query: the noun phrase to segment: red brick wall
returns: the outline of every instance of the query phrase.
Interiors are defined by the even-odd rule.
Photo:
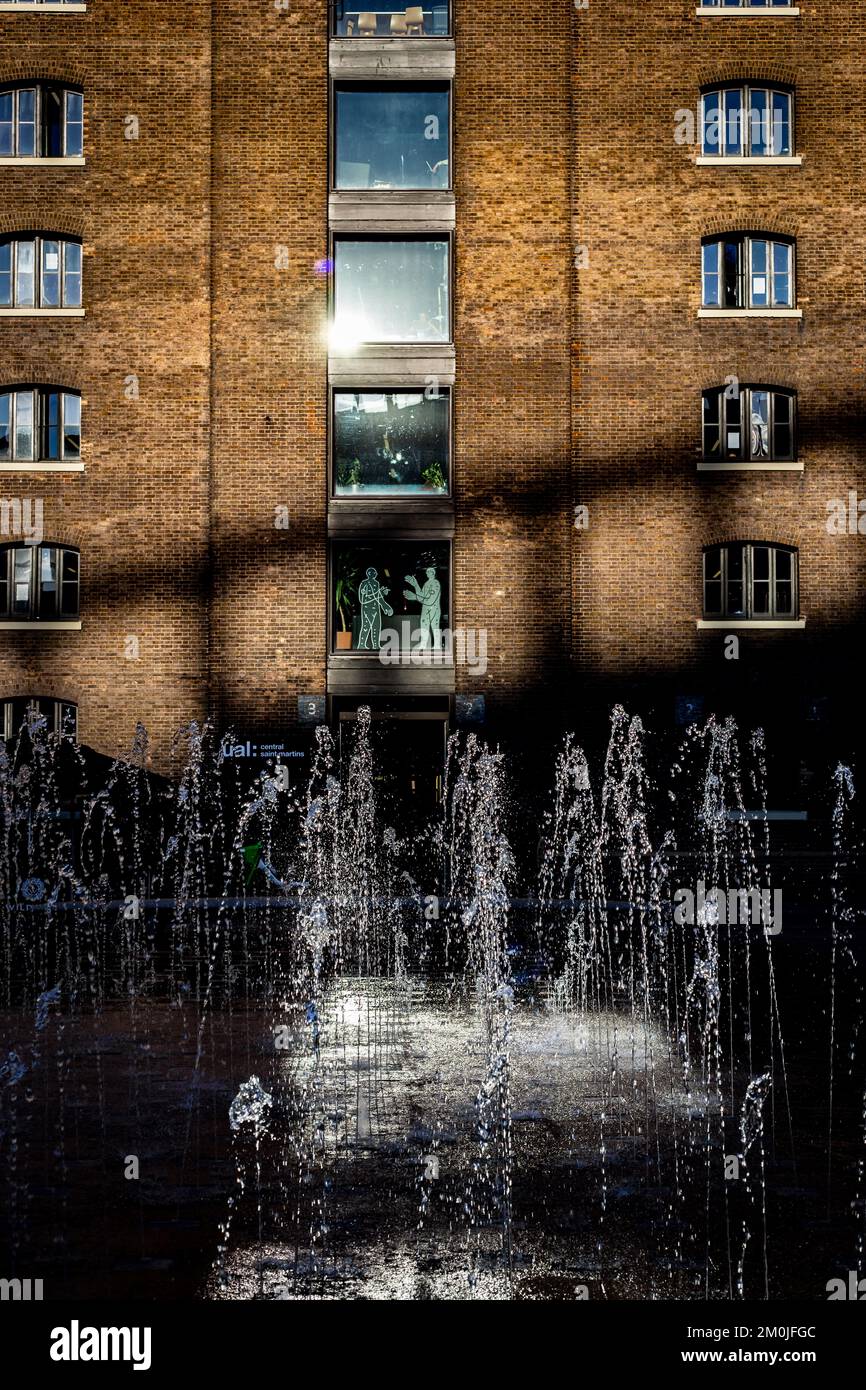
[[[326,361],[327,277],[315,272],[315,263],[327,255],[328,45],[326,6],[319,0],[292,0],[291,13],[235,0],[215,6],[214,104],[217,115],[214,148],[213,534],[215,577],[213,616],[212,688],[216,717],[241,729],[282,729],[297,719],[297,694],[324,693],[326,594]],[[289,530],[275,529],[275,507],[288,507]],[[286,248],[287,269],[276,269],[277,248]]]
[[[491,722],[512,721],[529,708],[542,720],[562,703],[569,637],[570,301],[570,122],[571,10],[566,3],[537,3],[528,8],[493,0],[481,5],[463,4],[457,10],[457,72],[455,86],[455,187],[457,203],[456,377],[455,398],[457,515],[455,619],[457,626],[487,629],[489,669],[485,678],[458,670],[458,691],[486,694]]]
[[[82,390],[85,474],[0,473],[0,495],[44,498],[46,539],[78,543],[82,552],[82,630],[78,632],[0,632],[0,698],[26,693],[56,695],[78,701],[81,740],[110,754],[130,748],[137,718],[147,723],[161,764],[177,727],[206,710],[206,625],[201,593],[207,554],[209,63],[209,5],[192,0],[177,8],[154,0],[95,0],[86,14],[0,14],[0,81],[33,76],[69,77],[85,86],[85,169],[2,168],[2,231],[39,227],[83,235],[85,319],[0,319],[0,380],[58,382]],[[124,139],[124,116],[139,116],[140,139]],[[124,658],[126,635],[139,638],[140,659]],[[139,400],[124,397],[125,378],[139,376]]]
[[[866,251],[864,141],[856,113],[862,100],[866,28],[861,11],[836,3],[805,7],[799,19],[697,19],[692,5],[671,2],[638,7],[620,0],[592,2],[575,20],[575,217],[590,266],[578,273],[575,414],[578,499],[591,507],[591,527],[574,535],[574,650],[579,678],[612,692],[625,681],[668,683],[681,690],[748,689],[758,702],[762,691],[780,706],[847,676],[866,571],[864,538],[828,536],[826,501],[856,487],[866,495],[862,425]],[[801,611],[807,616],[806,632],[742,633],[740,663],[723,660],[724,633],[695,631],[701,612],[701,547],[726,538],[779,540],[800,546]],[[759,76],[795,84],[796,146],[802,168],[695,168],[692,149],[674,143],[675,111],[696,106],[702,82]],[[769,381],[798,389],[802,473],[699,475],[701,389],[735,375],[744,383]],[[701,236],[713,230],[778,228],[797,237],[797,300],[803,320],[698,321]]]
[[[863,138],[859,130],[866,20],[838,1],[805,10],[801,20],[696,19],[692,5],[538,1],[529,6],[458,4],[455,99],[456,295],[454,624],[488,631],[488,674],[458,672],[458,691],[487,694],[491,723],[578,723],[587,700],[650,692],[821,688],[855,651],[866,551],[861,538],[826,534],[826,501],[865,486],[862,436],[866,236]],[[293,0],[288,14],[269,4],[94,0],[86,15],[0,14],[0,78],[67,75],[85,85],[86,169],[3,169],[3,229],[41,225],[84,235],[85,320],[0,319],[3,379],[63,381],[84,393],[85,475],[0,474],[0,495],[44,498],[47,537],[82,545],[82,633],[0,633],[0,694],[51,693],[79,701],[81,740],[112,753],[128,746],[138,717],[150,727],[161,766],[176,727],[210,708],[222,725],[280,730],[294,721],[297,694],[324,691],[326,611],[326,280],[314,267],[327,252],[328,87],[326,6],[319,0]],[[741,662],[723,661],[723,633],[699,633],[701,546],[726,538],[781,540],[800,546],[804,633],[741,633]],[[693,150],[674,142],[675,112],[696,105],[703,81],[757,75],[795,83],[798,168],[730,170],[694,167]],[[698,475],[700,389],[733,375],[797,388],[803,473]],[[698,321],[701,236],[712,229],[776,227],[796,235],[799,320]],[[590,507],[590,530],[573,530],[574,505]],[[125,115],[140,117],[140,140],[124,140]],[[125,636],[140,638],[140,660],[124,658]],[[140,377],[140,400],[123,397],[128,374]],[[574,268],[574,246],[587,247],[588,267]],[[275,528],[275,508],[288,508],[288,530]]]

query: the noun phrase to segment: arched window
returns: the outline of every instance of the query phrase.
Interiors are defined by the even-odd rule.
[[[794,304],[794,244],[791,238],[770,234],[743,232],[705,238],[702,245],[703,259],[703,306],[711,308],[792,308]]]
[[[7,544],[0,546],[0,619],[8,622],[59,621],[77,621],[79,614],[79,588],[80,556],[77,548],[47,543],[36,545]]]
[[[7,740],[16,738],[24,725],[44,722],[48,732],[75,740],[77,736],[78,708],[74,702],[39,696],[17,696],[0,701],[0,737]]]
[[[83,157],[83,94],[80,89],[55,82],[32,82],[0,87],[0,158],[21,158],[68,159]]]
[[[747,385],[735,381],[729,385],[703,392],[703,459],[711,462],[734,461],[790,461],[796,458],[795,427],[795,392],[769,386]]]
[[[719,158],[791,157],[793,153],[793,96],[789,88],[761,83],[749,84],[733,83],[705,90],[702,96],[702,152],[704,156]]]
[[[798,552],[792,547],[759,542],[733,542],[723,545],[704,548],[704,618],[771,619],[796,619],[798,615]]]
[[[79,393],[52,386],[21,386],[0,387],[0,463],[56,462],[79,459],[81,439],[81,399]]]
[[[0,308],[76,308],[82,305],[82,248],[80,240],[47,234],[16,234],[0,238]]]

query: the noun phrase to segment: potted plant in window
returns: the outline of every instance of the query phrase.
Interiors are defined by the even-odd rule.
[[[447,487],[446,480],[443,469],[440,464],[437,462],[430,465],[421,472],[421,480],[426,490],[437,492],[445,492]]]
[[[337,567],[335,593],[335,604],[340,624],[339,628],[335,635],[336,641],[336,649],[340,651],[351,650],[353,643],[352,621],[356,610],[360,571],[350,554],[344,553],[339,556]]]
[[[361,489],[361,464],[359,458],[355,458],[350,462],[343,461],[340,466],[337,479],[339,487],[355,494],[359,493]]]

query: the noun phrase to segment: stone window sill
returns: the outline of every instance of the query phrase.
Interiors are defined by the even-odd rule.
[[[48,13],[81,13],[86,11],[87,7],[85,3],[66,4],[54,3],[34,4],[0,3],[0,12],[6,12],[10,13],[21,12],[31,13],[35,12]]]
[[[706,156],[702,155],[695,158],[695,166],[702,167],[736,168],[751,167],[802,167],[803,156]]]
[[[0,462],[0,473],[41,473],[45,472],[60,473],[82,473],[86,470],[84,463],[80,460],[45,460],[39,461],[14,460]]]
[[[76,168],[85,167],[86,161],[84,156],[51,157],[23,156],[1,156],[0,161],[0,167],[59,167]]]
[[[759,472],[803,472],[805,467],[805,461],[753,461],[729,462],[702,461],[697,462],[697,472],[713,473],[732,472],[752,473]]]
[[[806,625],[806,617],[786,620],[780,619],[769,620],[751,619],[698,619],[696,625],[698,630],[750,630],[754,629],[769,630],[803,630]]]
[[[695,15],[702,18],[799,18],[801,12],[798,7],[772,7],[768,6],[722,7],[709,6],[696,8]]]
[[[802,309],[776,308],[700,308],[696,314],[699,319],[765,318],[794,319],[802,319]]]
[[[38,317],[53,318],[65,317],[74,318],[85,318],[85,312],[84,308],[39,308],[33,307],[11,308],[5,307],[0,309],[0,318],[12,318],[17,317],[34,318]]]
[[[12,620],[8,621],[0,621],[0,631],[18,631],[22,630],[29,631],[79,631],[82,627],[82,620],[34,621]]]

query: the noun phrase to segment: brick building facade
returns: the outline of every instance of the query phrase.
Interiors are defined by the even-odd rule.
[[[822,722],[835,728],[841,752],[858,738],[851,718],[866,560],[861,535],[829,533],[828,502],[865,490],[862,424],[864,409],[864,145],[850,122],[864,70],[863,19],[838,5],[696,8],[670,3],[645,9],[593,4],[579,19],[574,93],[577,242],[586,243],[588,264],[578,274],[575,421],[580,499],[590,506],[591,528],[577,538],[574,595],[574,666],[600,692],[655,702],[660,718],[674,713],[676,697],[703,696],[704,707],[815,733]],[[702,548],[729,541],[782,543],[799,551],[799,626],[784,619],[773,630],[745,620],[700,629]],[[791,237],[795,247],[795,317],[759,312],[702,316],[701,242],[715,235],[744,232]],[[796,393],[797,436],[787,464],[745,459],[734,468],[702,467],[701,396],[727,382],[773,386]],[[699,143],[701,93],[748,86],[791,93],[794,123],[787,157],[706,158],[700,143],[688,144],[682,112],[695,111],[694,140]]]
[[[865,553],[856,533],[827,531],[828,503],[863,489],[864,143],[853,118],[864,69],[864,19],[835,1],[808,8],[607,3],[461,4],[355,10],[317,0],[87,2],[0,5],[0,91],[83,91],[84,158],[27,159],[27,106],[12,105],[0,237],[33,244],[46,266],[60,237],[83,243],[83,316],[28,304],[0,308],[3,391],[47,385],[82,393],[81,455],[47,469],[12,458],[2,464],[6,499],[42,498],[45,542],[80,551],[80,615],[48,624],[59,600],[32,567],[19,613],[10,569],[7,623],[0,623],[0,702],[32,696],[77,704],[80,741],[113,755],[128,749],[139,718],[151,733],[155,766],[165,767],[176,728],[206,715],[255,739],[306,738],[316,719],[349,720],[360,702],[435,732],[469,719],[525,749],[563,728],[602,727],[610,702],[619,698],[665,728],[703,707],[797,727],[848,731]],[[725,101],[767,101],[787,122],[752,140],[742,124],[714,158],[701,132],[715,92]],[[413,646],[436,621],[455,634],[455,658],[383,662],[368,621],[373,602]],[[725,418],[705,459],[701,416],[721,389]],[[797,434],[775,427],[789,409]],[[713,282],[714,237],[723,268]]]

